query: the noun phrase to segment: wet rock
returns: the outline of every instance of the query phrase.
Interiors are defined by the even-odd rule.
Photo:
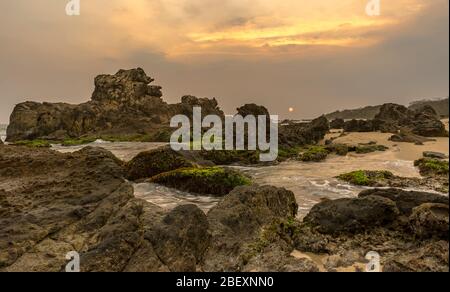
[[[196,271],[208,242],[208,223],[206,217],[201,210],[194,206],[181,206],[170,212],[148,202],[134,198],[132,185],[125,180],[123,168],[120,161],[109,152],[100,148],[88,147],[77,152],[64,154],[45,149],[16,146],[1,146],[0,154],[0,271],[64,271],[67,262],[65,254],[75,251],[81,255],[81,271],[100,271],[104,272],[133,271],[153,272],[160,271]]]
[[[354,185],[375,187],[380,188],[384,187],[397,188],[411,188],[429,190],[434,190],[441,193],[448,193],[448,180],[444,178],[427,178],[427,179],[411,177],[402,177],[396,176],[390,172],[386,171],[379,171],[359,170],[339,175],[337,178]]]
[[[385,151],[389,149],[387,146],[381,145],[373,145],[375,144],[369,145],[364,145],[360,144],[361,145],[355,146],[355,148],[350,150],[354,151],[353,150],[358,154],[366,154],[375,152],[380,151],[382,152]]]
[[[285,272],[319,272],[319,269],[316,263],[309,259],[303,258],[299,259],[289,255],[288,253],[292,248],[285,243],[279,242],[268,245],[263,252],[258,254],[249,260],[249,261],[244,267],[242,272],[270,272],[274,271]]]
[[[292,239],[297,250],[301,252],[307,252],[319,255],[328,254],[322,261],[326,270],[331,271],[364,269],[365,262],[364,257],[370,252],[375,252],[380,255],[381,266],[385,272],[415,272],[448,271],[448,197],[431,194],[390,189],[386,190],[368,190],[361,193],[358,199],[343,199],[332,201],[325,201],[315,206],[303,221],[297,226]],[[440,201],[444,203],[424,203],[427,201]],[[368,199],[363,201],[359,199]]]
[[[340,156],[346,156],[350,150],[348,145],[344,144],[331,144],[324,147],[331,153],[335,153]]]
[[[154,249],[160,259],[173,271],[179,271],[184,272],[195,271],[197,266],[202,259],[204,253],[210,243],[210,235],[208,231],[208,221],[205,214],[195,205],[186,205],[177,207],[162,218],[161,222],[151,229],[146,232],[145,238],[151,242]]]
[[[239,172],[228,168],[216,167],[212,167],[210,168],[183,168],[163,173],[153,177],[146,181],[148,182],[155,183],[185,191],[203,195],[224,196],[238,186],[249,185],[251,184],[251,180]]]
[[[242,271],[252,258],[264,252],[264,248],[272,242],[264,242],[263,238],[273,237],[274,242],[278,242],[279,248],[283,250],[282,254],[287,257],[292,252],[293,246],[282,244],[283,240],[279,238],[275,232],[263,237],[264,229],[273,230],[269,227],[279,226],[279,221],[286,221],[290,218],[294,218],[297,213],[298,207],[293,193],[284,189],[268,186],[247,186],[236,188],[207,214],[212,236],[212,243],[205,255],[203,267],[204,271]],[[265,269],[261,265],[259,269]]]
[[[280,147],[287,148],[299,146],[311,145],[315,145],[320,141],[324,139],[329,130],[329,123],[327,119],[323,116],[322,116],[306,124],[289,124],[279,127],[279,141]]]
[[[427,204],[423,204],[418,207],[414,208],[412,214],[409,219],[409,222],[414,233],[418,237],[424,239],[433,238],[440,239],[448,241],[449,237],[449,206],[442,204],[435,204],[429,203]]]
[[[449,157],[443,153],[429,151],[425,151],[424,153],[423,151],[423,155],[425,158],[442,159],[446,159]]]
[[[411,191],[407,191],[399,189],[372,189],[370,190],[366,190],[360,193],[359,196],[360,198],[364,198],[372,196],[377,196],[386,198],[394,202],[401,213],[407,216],[410,216],[414,208],[426,203],[449,204],[449,198],[445,196],[440,195],[431,193]]]
[[[383,226],[392,223],[398,216],[399,212],[394,202],[388,199],[376,196],[370,196],[354,199],[342,199],[325,201],[318,204],[313,207],[309,214],[305,217],[304,222],[317,228],[318,231],[325,233],[334,233],[347,232],[351,233],[360,232],[378,226]]]
[[[159,174],[181,168],[194,167],[194,164],[183,157],[180,153],[173,150],[169,147],[163,147],[158,149],[140,153],[126,164],[127,178],[131,180],[147,179]]]
[[[389,140],[393,142],[406,143],[413,143],[417,145],[422,145],[426,142],[434,141],[436,140],[432,139],[413,134],[413,133],[408,132],[404,131],[400,131],[400,133],[395,135],[391,136]]]
[[[385,171],[374,171],[360,170],[352,172],[343,174],[337,177],[339,179],[350,183],[355,185],[364,186],[379,186],[383,185],[387,181],[394,178],[394,176],[391,172]]]
[[[330,122],[330,129],[343,129],[345,125],[345,121],[342,119],[334,119],[334,120]]]
[[[384,264],[383,267],[384,272],[449,272],[449,256],[448,241],[434,241],[432,242],[426,243],[422,246],[409,249],[390,257]]]
[[[449,173],[449,162],[444,160],[429,158],[424,158],[418,160],[414,162],[414,165],[419,168],[419,170],[422,176],[429,177],[448,177]]]
[[[325,147],[317,146],[313,146],[304,152],[300,154],[299,159],[300,160],[306,162],[318,162],[322,161],[326,159],[329,153],[327,149]]]

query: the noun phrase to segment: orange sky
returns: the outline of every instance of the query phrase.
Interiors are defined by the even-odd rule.
[[[6,122],[14,104],[25,100],[78,102],[89,100],[95,75],[105,73],[114,73],[121,68],[142,67],[164,87],[165,100],[176,103],[182,94],[191,94],[203,97],[216,97],[225,111],[232,113],[237,106],[247,102],[255,102],[269,107],[273,113],[286,117],[312,117],[337,109],[389,102],[407,103],[415,99],[448,96],[448,0],[381,0],[381,16],[369,17],[365,11],[367,0],[81,0],[81,16],[65,16],[66,0],[1,0],[0,5],[2,24],[0,28],[0,122]]]

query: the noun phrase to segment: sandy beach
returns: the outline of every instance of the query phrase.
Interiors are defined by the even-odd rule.
[[[449,153],[449,138],[432,138],[437,141],[426,142],[422,145],[416,145],[412,143],[401,143],[388,141],[393,134],[387,133],[370,132],[372,133],[349,133],[345,136],[337,138],[333,143],[351,144],[355,144],[375,142],[380,145],[384,145],[390,148],[389,150],[382,154],[386,159],[393,160],[408,160],[413,161],[421,158],[424,151],[431,151],[445,153],[448,157]]]

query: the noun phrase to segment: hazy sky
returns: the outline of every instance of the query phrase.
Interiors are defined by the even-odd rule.
[[[26,100],[79,103],[89,100],[93,87],[93,79],[97,74],[113,73],[122,68],[141,67],[163,87],[165,100],[172,103],[179,101],[182,95],[190,94],[202,97],[216,97],[226,113],[235,113],[235,108],[245,103],[254,102],[269,107],[272,114],[293,118],[312,117],[339,109],[389,102],[406,103],[416,99],[448,96],[449,88],[449,0],[381,0],[381,16],[369,17],[365,11],[367,0],[81,0],[81,15],[69,17],[65,13],[66,0],[0,0],[0,122],[7,122],[14,105]],[[292,113],[287,112],[290,107],[296,110]]]

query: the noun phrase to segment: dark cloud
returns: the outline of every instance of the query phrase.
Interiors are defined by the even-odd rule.
[[[368,30],[360,33],[360,37],[378,37],[384,40],[376,45],[356,47],[345,47],[287,46],[260,48],[267,50],[271,57],[252,57],[252,48],[235,46],[234,52],[245,56],[237,58],[227,52],[197,58],[181,57],[177,60],[171,59],[159,48],[149,48],[146,43],[136,41],[131,30],[119,35],[114,28],[99,26],[107,19],[95,17],[86,12],[90,17],[81,24],[60,14],[60,6],[45,5],[32,10],[23,0],[6,0],[0,2],[0,10],[3,14],[0,29],[0,122],[6,122],[15,104],[27,100],[79,103],[88,100],[93,89],[93,78],[100,73],[114,73],[120,68],[142,67],[164,87],[165,99],[176,103],[183,94],[191,94],[203,97],[217,97],[225,111],[231,113],[240,105],[251,102],[262,104],[270,108],[272,113],[287,117],[312,117],[338,109],[390,102],[407,103],[415,99],[445,96],[449,95],[449,61],[448,0],[434,0],[420,15],[387,31]],[[225,14],[216,22],[225,27],[244,25],[253,21],[252,14],[238,8],[236,0],[230,10],[238,12]],[[192,5],[183,9],[194,15],[203,15],[208,12],[208,6],[197,0]],[[159,20],[151,19],[147,29],[150,38],[157,33],[163,37],[166,32],[156,31],[151,23]],[[352,26],[340,27],[347,33],[351,32]],[[288,113],[289,106],[297,110],[292,114]],[[121,13],[131,13],[126,9]],[[177,18],[175,14],[167,17]],[[326,36],[332,32],[323,32]]]

